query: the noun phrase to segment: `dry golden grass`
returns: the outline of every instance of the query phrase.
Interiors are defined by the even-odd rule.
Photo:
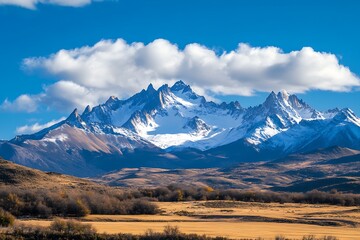
[[[360,208],[356,207],[347,207],[324,205],[290,204],[274,204],[231,202],[215,202],[198,202],[158,203],[159,207],[163,210],[163,214],[154,216],[148,215],[119,215],[115,216],[103,215],[91,215],[82,219],[82,221],[90,222],[99,232],[114,233],[127,233],[142,234],[148,229],[152,229],[156,231],[161,231],[163,227],[169,224],[178,226],[183,233],[190,233],[205,234],[211,236],[223,236],[236,239],[261,237],[267,239],[272,239],[277,235],[283,235],[293,239],[300,239],[305,235],[314,235],[318,236],[331,235],[343,240],[360,239]],[[21,222],[24,222],[29,224],[47,226],[51,221],[30,220],[25,220]],[[178,216],[185,214],[189,216]]]
[[[275,203],[255,203],[243,202],[221,201],[210,201],[206,202],[190,202],[168,203],[159,203],[160,208],[168,214],[176,215],[184,211],[189,213],[190,215],[199,217],[204,216],[213,216],[213,218],[217,218],[233,216],[234,217],[247,216],[269,218],[288,220],[295,221],[301,221],[308,220],[313,222],[320,219],[318,224],[321,224],[325,221],[331,221],[343,225],[353,225],[360,224],[360,208],[353,206],[349,207],[330,205],[299,204],[295,203],[287,203],[283,204]]]
[[[27,190],[38,190],[43,189],[50,190],[65,191],[70,189],[83,190],[87,190],[100,191],[105,190],[114,191],[114,188],[96,183],[92,181],[68,175],[48,172],[48,173],[35,169],[30,168],[2,159],[0,155],[0,188],[13,188]]]

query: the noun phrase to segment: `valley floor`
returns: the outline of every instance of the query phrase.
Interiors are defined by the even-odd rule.
[[[161,232],[166,225],[178,226],[183,233],[188,233],[205,234],[209,236],[221,236],[236,239],[253,239],[260,237],[267,239],[274,239],[275,236],[282,235],[292,239],[301,239],[305,235],[315,235],[319,237],[327,235],[335,236],[342,240],[360,239],[360,207],[350,207],[323,205],[293,204],[261,203],[252,203],[225,201],[198,201],[196,202],[161,202],[157,203],[162,211],[160,215],[90,215],[81,219],[82,222],[90,222],[99,232],[114,233],[126,233],[141,234],[150,229]],[[40,220],[19,220],[25,224],[48,226],[52,221]]]

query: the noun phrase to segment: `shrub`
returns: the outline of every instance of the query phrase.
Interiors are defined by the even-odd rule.
[[[131,209],[129,213],[132,214],[155,214],[159,212],[158,206],[153,203],[143,200],[137,200],[133,202],[132,205]]]
[[[150,237],[158,236],[160,234],[156,232],[152,229],[147,229],[144,234],[144,236],[151,238]]]
[[[12,226],[14,224],[15,218],[12,214],[6,211],[1,208],[0,209],[0,225],[1,227],[5,227]]]
[[[34,208],[34,215],[36,215],[40,217],[44,217],[47,218],[51,216],[52,214],[52,209],[45,205],[41,202],[38,202]]]
[[[313,235],[306,235],[308,236],[303,236],[302,240],[316,240],[316,237]]]
[[[95,227],[94,229],[91,224],[85,224],[78,221],[72,220],[66,220],[56,219],[51,223],[50,228],[50,230],[57,232],[62,233],[69,235],[70,234],[87,235],[91,235],[96,233]]]
[[[322,240],[338,240],[338,238],[333,236],[324,236],[324,237],[320,239]]]
[[[89,208],[87,206],[81,199],[78,199],[68,201],[66,213],[66,215],[74,216],[79,217],[83,217],[89,214],[90,212]]]
[[[168,237],[173,237],[180,236],[181,234],[180,230],[179,230],[178,226],[174,226],[168,225],[164,227],[163,234]]]
[[[97,192],[93,189],[79,190],[58,191],[42,189],[43,190],[27,190],[14,187],[2,187],[0,190],[0,207],[9,212],[15,216],[28,216],[49,218],[53,216],[66,217],[82,217],[91,213],[94,214],[154,214],[158,212],[158,208],[155,204],[147,202],[139,190],[129,190],[125,191],[114,188],[105,188],[106,190]],[[141,202],[137,202],[141,199]]]
[[[282,235],[277,235],[275,238],[275,240],[286,240],[286,238]]]

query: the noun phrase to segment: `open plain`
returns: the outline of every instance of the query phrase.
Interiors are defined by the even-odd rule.
[[[155,231],[162,231],[165,225],[178,226],[181,232],[188,233],[205,234],[209,236],[220,236],[235,239],[273,239],[277,236],[283,236],[289,239],[302,239],[303,236],[310,235],[314,235],[318,237],[327,236],[334,236],[341,240],[350,240],[360,239],[360,207],[352,207],[321,205],[298,204],[288,203],[283,204],[273,203],[251,203],[227,201],[196,201],[191,202],[161,202],[157,203],[162,211],[159,215],[90,215],[79,219],[83,222],[91,223],[99,232],[112,233],[122,233],[143,234],[146,230],[151,229]],[[18,220],[24,223],[34,225],[48,226],[51,222],[46,220]]]

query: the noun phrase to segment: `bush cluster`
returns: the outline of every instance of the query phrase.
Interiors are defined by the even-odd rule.
[[[14,224],[15,218],[12,214],[6,211],[4,211],[1,207],[0,209],[0,227],[5,227],[12,226]]]
[[[96,233],[95,227],[94,229],[91,224],[85,224],[75,220],[66,220],[56,219],[51,223],[50,228],[50,230],[57,233],[68,235],[72,234],[73,235],[92,235]]]
[[[141,199],[143,195],[130,194],[118,191],[116,189],[102,192],[92,190],[86,191],[81,191],[71,190],[67,191],[41,190],[27,190],[12,188],[0,188],[0,207],[14,215],[24,217],[28,216],[35,217],[46,218],[54,216],[79,217],[83,217],[90,213],[95,214],[155,214],[159,211],[157,205],[148,201],[149,200]]]
[[[347,206],[360,206],[360,194],[346,194],[335,191],[327,192],[323,192],[315,190],[309,192],[303,193],[276,192],[266,191],[238,190],[234,189],[220,190],[216,190],[209,188],[197,188],[172,185],[167,187],[161,187],[153,189],[145,189],[141,190],[142,196],[155,198],[159,201],[175,201],[208,200],[229,200],[251,202],[260,202],[269,203],[273,202],[280,203],[296,203],[319,204],[325,204]]]
[[[107,214],[111,215],[132,214],[155,214],[159,212],[157,205],[153,201],[172,201],[226,200],[252,202],[274,203],[296,203],[319,204],[326,204],[348,206],[360,206],[360,194],[345,194],[334,191],[328,192],[313,191],[304,193],[296,193],[264,191],[238,190],[233,189],[223,190],[218,190],[207,187],[198,187],[200,188],[171,185],[167,187],[161,187],[150,189],[133,189],[121,190],[114,188],[105,188],[101,191],[92,189],[84,190],[71,189],[66,191],[62,190],[27,190],[11,187],[2,187],[0,190],[0,207],[14,215],[24,217],[28,216],[46,218],[54,216],[81,217],[90,214]]]

